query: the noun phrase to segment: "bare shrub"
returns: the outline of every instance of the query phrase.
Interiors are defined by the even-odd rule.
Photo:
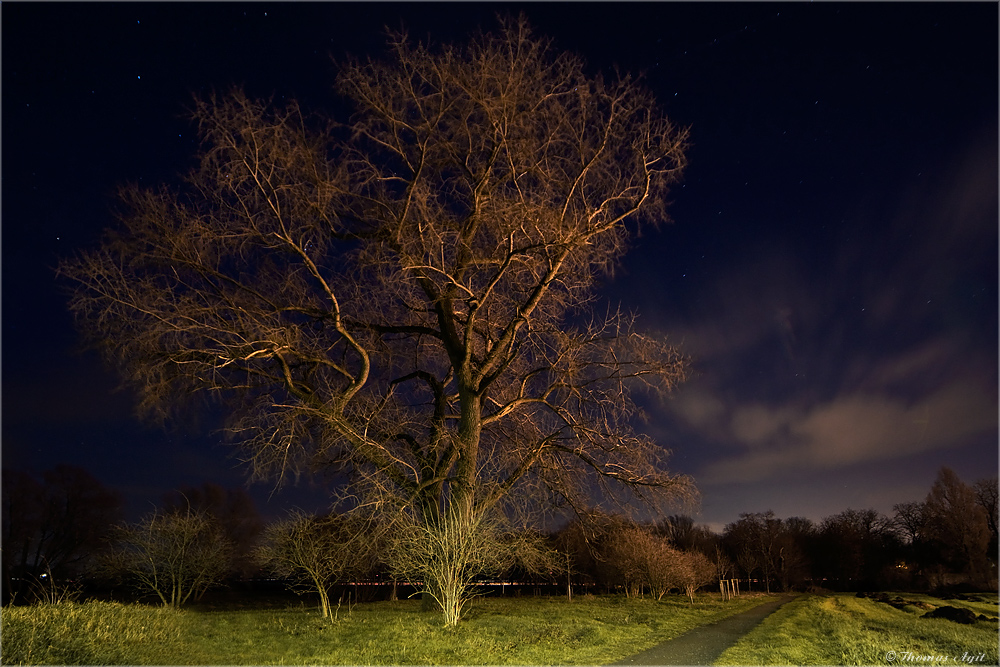
[[[179,607],[193,597],[197,599],[210,587],[218,583],[226,572],[231,548],[217,522],[203,513],[188,510],[171,512],[154,511],[136,523],[119,526],[117,538],[118,547],[106,559],[106,568],[131,580],[140,589],[156,594],[165,606]]]

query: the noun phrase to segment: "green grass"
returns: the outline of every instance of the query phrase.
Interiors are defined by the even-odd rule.
[[[83,605],[69,602],[58,604],[3,608],[0,612],[0,664],[140,664],[160,661],[182,644],[181,612],[168,609],[115,603],[93,602]]]
[[[980,621],[973,625],[964,625],[943,619],[926,619],[920,617],[926,610],[910,606],[900,610],[874,600],[857,598],[852,594],[804,596],[782,607],[720,656],[716,665],[814,665],[963,664],[962,657],[966,655],[966,665],[998,664],[997,622]],[[997,602],[968,602],[957,600],[942,600],[925,595],[902,593],[900,597],[940,606],[966,607],[983,614],[996,617],[998,612]]]
[[[358,604],[348,616],[342,608],[337,622],[324,621],[315,610],[298,608],[224,611],[172,610],[106,603],[67,604],[3,609],[2,664],[497,664],[607,664],[698,627],[773,599],[765,597],[747,597],[724,603],[717,596],[702,595],[693,606],[679,595],[659,602],[616,597],[576,598],[571,604],[561,598],[485,598],[474,601],[458,628],[444,629],[440,612],[421,612],[419,600]]]

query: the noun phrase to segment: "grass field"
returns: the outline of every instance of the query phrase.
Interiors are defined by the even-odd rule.
[[[440,612],[421,612],[419,600],[358,604],[348,616],[342,608],[337,622],[324,621],[312,607],[263,610],[177,610],[99,602],[2,609],[1,664],[156,664],[161,665],[210,664],[608,664],[694,628],[755,606],[774,597],[750,596],[723,603],[718,596],[701,595],[693,606],[679,595],[659,601],[613,597],[576,598],[571,604],[562,598],[484,598],[473,602],[465,619],[457,628],[444,629]]]
[[[446,630],[438,612],[421,612],[419,600],[357,604],[349,614],[342,608],[336,622],[322,619],[313,608],[215,610],[194,608],[183,610],[99,602],[3,608],[0,664],[15,664],[493,664],[608,664],[702,625],[766,602],[775,596],[747,596],[724,604],[715,596],[702,595],[694,606],[678,595],[659,602],[616,597],[578,598],[571,603],[562,598],[486,598],[475,601],[460,626]],[[721,656],[716,665],[838,665],[941,664],[997,665],[997,623],[981,621],[969,626],[942,619],[919,618],[927,610],[912,605],[901,609],[850,594],[806,595],[782,607]],[[904,599],[937,606],[951,605],[991,616],[998,615],[997,599],[976,601],[942,600],[925,595],[904,592]]]
[[[846,594],[807,595],[787,604],[766,619],[740,641],[720,656],[717,665],[953,665],[998,665],[998,626],[996,621],[980,621],[972,625],[964,625],[943,619],[919,617],[928,610],[913,606],[897,609],[883,603]],[[969,608],[977,613],[994,617],[998,615],[997,599],[978,601],[945,600],[913,593],[900,593],[907,600],[928,603],[936,607],[946,605]]]

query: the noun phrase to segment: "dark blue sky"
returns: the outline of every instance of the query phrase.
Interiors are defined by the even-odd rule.
[[[746,510],[820,518],[853,507],[891,512],[891,504],[923,498],[940,466],[949,465],[967,482],[997,473],[998,4],[994,3],[570,4],[71,4],[6,2],[2,6],[2,375],[3,465],[40,471],[62,462],[81,465],[128,497],[130,514],[138,513],[176,486],[211,481],[233,487],[245,480],[207,418],[156,430],[133,420],[131,396],[113,391],[118,379],[91,353],[82,353],[53,270],[59,258],[95,244],[110,219],[116,185],[131,180],[150,185],[173,178],[192,164],[197,144],[183,112],[192,95],[243,84],[251,94],[296,97],[309,109],[343,113],[333,94],[334,58],[375,53],[384,42],[381,27],[406,25],[414,36],[461,42],[478,26],[493,29],[495,11],[524,11],[540,33],[583,55],[593,70],[640,72],[674,121],[691,127],[690,168],[672,196],[672,225],[646,230],[602,293],[608,301],[639,312],[645,326],[667,333],[695,358],[696,376],[663,405],[650,406],[649,432],[673,450],[675,469],[696,476],[704,498],[699,520],[720,528]],[[252,487],[263,512],[275,515],[289,503],[315,504],[320,486],[270,495],[268,485]]]

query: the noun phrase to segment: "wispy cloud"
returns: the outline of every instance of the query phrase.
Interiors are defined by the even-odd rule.
[[[791,472],[822,470],[829,471],[861,463],[901,459],[924,451],[947,448],[967,443],[970,439],[996,430],[996,401],[987,388],[971,378],[959,378],[912,403],[883,393],[851,393],[804,409],[780,406],[774,408],[760,405],[738,406],[733,409],[728,422],[730,441],[741,450],[707,464],[699,477],[707,484],[754,481],[787,476]]]
[[[700,314],[667,326],[695,359],[700,375],[669,402],[660,430],[680,450],[679,442],[700,442],[695,477],[704,484],[747,483],[787,477],[790,473],[827,472],[869,462],[904,461],[920,453],[957,448],[997,434],[997,163],[994,140],[971,146],[930,186],[900,195],[897,215],[882,225],[860,213],[837,234],[837,244],[809,255],[790,244],[761,248],[719,277],[710,293],[702,294]]]

